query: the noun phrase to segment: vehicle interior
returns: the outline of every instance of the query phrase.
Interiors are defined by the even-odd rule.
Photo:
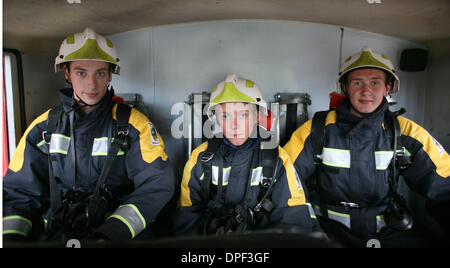
[[[401,80],[399,93],[392,94],[392,110],[407,109],[405,116],[422,126],[448,151],[450,147],[450,88],[446,79],[450,73],[450,0],[342,0],[149,0],[40,0],[3,0],[3,63],[4,91],[2,135],[8,137],[3,142],[3,176],[19,141],[29,124],[38,116],[59,102],[57,92],[60,88],[67,87],[63,74],[54,70],[54,64],[61,42],[70,34],[83,31],[87,26],[109,38],[116,48],[121,65],[121,75],[113,75],[112,85],[116,94],[148,115],[164,141],[166,151],[172,163],[177,181],[181,181],[184,166],[194,148],[204,141],[201,126],[207,118],[204,113],[199,115],[196,103],[205,107],[212,89],[229,74],[234,73],[250,79],[258,84],[265,99],[277,113],[276,129],[279,145],[283,146],[294,130],[317,112],[329,109],[330,93],[335,92],[339,68],[344,60],[367,46],[384,54],[391,59]],[[178,201],[174,197],[158,227],[159,240],[137,245],[151,247],[176,247],[180,244],[170,236],[168,215]],[[425,204],[422,197],[410,191],[405,183],[401,182],[400,187],[404,192],[411,210],[437,234],[442,232],[423,210]],[[280,235],[280,246],[305,247],[314,243],[307,238],[293,244],[291,239]],[[269,247],[274,236],[265,234],[252,240]],[[219,241],[183,241],[207,247]],[[243,242],[227,240],[223,245],[234,247]],[[255,245],[249,242],[240,245],[251,247]],[[33,246],[46,247],[45,243]],[[316,244],[321,247],[329,244]]]

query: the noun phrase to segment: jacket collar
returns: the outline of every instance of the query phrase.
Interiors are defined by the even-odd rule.
[[[73,88],[64,88],[59,91],[59,98],[64,110],[64,112],[68,113],[74,110],[78,116],[83,117],[80,107],[73,97]],[[114,96],[114,91],[115,90],[111,89],[106,91],[105,95],[96,106],[94,110],[90,112],[87,116],[91,117],[92,116],[96,117],[97,115],[101,114],[109,109],[114,103],[111,98]]]
[[[347,134],[347,136],[352,134],[357,131],[364,126],[364,128],[368,128],[373,130],[380,128],[384,119],[384,115],[386,111],[387,111],[389,107],[388,103],[385,98],[383,100],[379,107],[373,112],[364,116],[363,118],[358,117],[351,112],[351,105],[349,99],[345,98],[340,105],[337,110],[338,117],[337,122],[342,125],[342,124],[348,126],[350,129]]]

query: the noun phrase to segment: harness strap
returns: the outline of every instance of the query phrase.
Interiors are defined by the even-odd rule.
[[[203,169],[204,174],[203,175],[203,179],[201,183],[201,187],[200,192],[202,200],[209,200],[211,199],[210,194],[210,186],[212,178],[212,161],[218,148],[223,141],[222,139],[213,139],[208,141],[208,146],[206,150],[201,154],[200,158]]]
[[[48,152],[48,159],[49,179],[50,201],[52,210],[58,210],[61,205],[61,197],[58,189],[53,170],[52,165],[52,161],[50,152]],[[62,105],[59,105],[52,108],[49,113],[47,123],[47,130],[43,132],[43,137],[46,143],[49,144],[51,140],[51,136],[55,131],[58,123],[64,111]]]
[[[107,157],[97,182],[89,207],[89,212],[95,212],[95,208],[97,205],[98,198],[100,198],[100,189],[105,189],[106,185],[106,180],[108,176],[120,149],[125,151],[128,146],[128,136],[129,132],[128,127],[129,127],[128,122],[131,111],[131,107],[124,104],[118,103],[116,114],[117,124],[115,136],[111,143],[111,145],[108,149]]]
[[[207,211],[204,229],[204,233],[226,233],[232,231],[241,232],[246,230],[250,227],[248,222],[253,222],[256,217],[261,220],[257,226],[263,226],[268,223],[268,214],[273,210],[274,206],[269,198],[274,184],[278,167],[278,157],[277,159],[278,148],[270,149],[266,149],[262,151],[263,178],[261,181],[261,189],[258,198],[259,201],[254,208],[249,207],[250,201],[251,178],[252,174],[252,167],[256,166],[259,158],[257,156],[257,149],[253,150],[249,171],[244,200],[233,208],[227,209],[224,207],[222,174],[223,166],[223,159],[218,159],[219,171],[218,185],[216,195],[212,199],[210,195],[210,185],[212,178],[212,160],[218,148],[222,142],[219,138],[209,141],[207,149],[200,157],[204,172],[201,184],[201,198],[207,202]],[[256,213],[265,214],[261,217],[257,217]]]
[[[314,114],[312,122],[312,126],[310,136],[312,142],[314,163],[318,165],[322,164],[322,155],[323,147],[325,136],[325,128],[326,118],[328,114],[329,111],[319,111]]]
[[[100,190],[104,188],[108,175],[120,149],[124,151],[128,148],[128,131],[129,125],[128,123],[132,108],[127,105],[119,103],[116,111],[117,125],[114,139],[112,141],[111,145],[108,149],[108,153],[107,158],[103,166],[102,170],[92,197],[89,203],[89,214],[94,216],[97,205],[96,202],[100,197]],[[57,212],[62,206],[61,196],[54,174],[51,162],[53,158],[49,152],[48,156],[49,170],[49,183],[51,207],[51,215],[49,221],[49,232],[46,238],[51,237],[52,233],[56,231],[55,228],[59,228],[56,217],[61,216]],[[50,144],[52,133],[55,131],[59,121],[64,111],[61,105],[60,105],[50,109],[47,125],[47,130],[43,132],[43,137],[46,142]],[[75,150],[74,145],[72,145],[72,150]],[[71,133],[71,139],[73,139],[73,133]]]

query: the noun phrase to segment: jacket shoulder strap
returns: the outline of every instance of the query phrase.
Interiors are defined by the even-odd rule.
[[[54,133],[57,127],[60,118],[64,111],[62,105],[57,105],[51,109],[48,115],[47,124],[47,128],[45,132],[44,130],[43,137],[47,143],[50,143],[51,135],[53,133]]]
[[[131,107],[127,105],[122,103],[118,103],[117,105],[116,116],[116,127],[114,135],[114,139],[112,143],[114,143],[118,144],[123,151],[127,151],[125,150],[128,149],[128,141],[127,137],[129,132],[129,120],[131,112]]]
[[[222,139],[215,138],[208,141],[208,146],[206,150],[199,155],[200,159],[203,169],[203,179],[201,183],[200,194],[203,200],[211,200],[210,193],[210,186],[212,178],[212,160],[218,149],[218,148],[223,141]]]
[[[325,125],[327,116],[329,111],[319,111],[314,114],[312,121],[312,126],[310,136],[312,143],[313,149],[313,153],[314,163],[319,166],[322,162],[322,153],[325,136]]]

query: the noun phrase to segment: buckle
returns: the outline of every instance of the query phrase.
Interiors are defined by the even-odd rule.
[[[352,208],[359,208],[359,205],[355,203],[349,202],[340,202],[341,205],[345,207]]]
[[[274,178],[270,178],[264,177],[263,178],[260,183],[262,187],[268,188],[270,185],[273,179]]]
[[[314,160],[314,164],[317,165],[321,165],[323,161],[322,156],[323,155],[315,155],[313,156]]]
[[[405,147],[400,148],[402,149],[396,151],[395,154],[397,159],[405,156],[406,155],[406,151]]]
[[[127,136],[129,133],[129,132],[127,128],[124,132],[123,130],[117,132],[118,136],[119,135]]]
[[[397,167],[402,170],[406,169],[411,163],[410,157],[409,156],[405,147],[403,147],[395,153]]]
[[[50,144],[51,138],[47,141],[47,134],[46,136],[47,132],[48,131],[42,131],[42,136],[43,140],[47,143],[45,144]]]
[[[214,156],[214,154],[210,152],[204,152],[201,157],[202,158],[200,158],[202,162],[209,162]]]

